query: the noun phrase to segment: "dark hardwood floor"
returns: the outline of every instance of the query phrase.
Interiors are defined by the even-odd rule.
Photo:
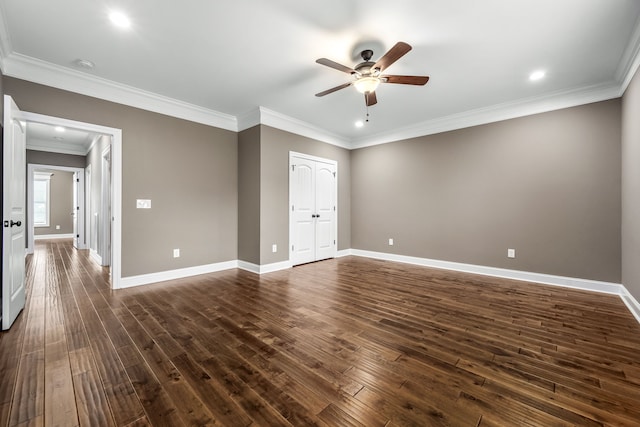
[[[235,269],[186,279],[112,292],[105,272],[65,241],[37,242],[35,254],[27,259],[28,289],[26,308],[10,331],[0,334],[0,426],[179,426],[183,425],[266,426],[559,426],[640,426],[640,327],[618,297],[561,288],[458,273],[354,257],[326,261],[261,276]]]

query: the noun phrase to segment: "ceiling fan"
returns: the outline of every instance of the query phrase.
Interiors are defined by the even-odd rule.
[[[375,91],[380,83],[406,84],[413,85],[425,85],[429,80],[429,76],[412,76],[390,75],[382,74],[384,70],[394,63],[412,49],[410,45],[404,42],[398,42],[375,63],[370,60],[373,55],[373,51],[368,49],[362,51],[360,55],[364,61],[352,68],[340,64],[326,58],[321,58],[315,61],[318,63],[352,75],[354,80],[324,91],[316,94],[317,97],[321,97],[352,85],[360,92],[364,94],[366,105],[371,106],[377,104],[377,99]]]

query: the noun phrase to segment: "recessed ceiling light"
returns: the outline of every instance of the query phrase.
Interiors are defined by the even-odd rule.
[[[355,122],[355,126],[358,128],[360,128],[364,126],[364,122],[360,120]]]
[[[119,27],[124,28],[129,28],[131,24],[130,20],[129,19],[126,15],[121,12],[116,11],[112,11],[109,15],[109,18],[113,24]]]
[[[84,59],[77,59],[74,63],[76,64],[75,65],[81,68],[88,69],[93,69],[95,66],[95,64],[91,61]]]
[[[54,128],[56,132],[64,132],[65,130],[65,128],[61,126],[57,126]]]
[[[545,77],[545,71],[541,70],[537,70],[530,74],[529,79],[532,81],[536,81],[541,79]]]

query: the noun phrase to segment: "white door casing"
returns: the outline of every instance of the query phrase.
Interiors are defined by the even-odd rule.
[[[113,128],[100,125],[82,122],[30,112],[22,112],[21,116],[28,122],[42,123],[83,130],[96,134],[107,135],[111,137],[111,206],[111,264],[110,269],[111,283],[112,289],[120,289],[122,277],[121,269],[122,265],[122,237],[121,233],[122,225],[122,129]],[[85,228],[91,225],[90,217],[87,210],[85,220]],[[89,245],[88,238],[84,244]],[[88,184],[84,187],[90,188]]]
[[[290,193],[290,262],[294,265],[335,257],[337,249],[337,162],[303,154],[291,152],[289,173]]]
[[[3,224],[2,289],[2,330],[8,330],[25,305],[25,240],[26,221],[25,214],[26,192],[26,125],[21,119],[21,112],[11,97],[4,95],[3,190]]]
[[[73,193],[72,212],[71,212],[73,228],[73,244],[74,248],[78,249],[79,234],[78,233],[78,210],[77,210],[79,202],[78,203],[78,198],[79,190],[78,192],[79,173],[74,171],[73,176]]]

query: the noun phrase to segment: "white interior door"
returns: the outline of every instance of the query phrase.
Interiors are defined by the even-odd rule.
[[[296,158],[296,161],[291,170],[292,190],[293,195],[291,220],[293,229],[292,238],[292,260],[294,265],[315,261],[315,198],[312,190],[315,186],[315,162],[306,159]]]
[[[336,237],[337,221],[336,210],[337,190],[336,163],[332,161],[303,155],[295,155],[290,154],[290,202],[291,206],[290,227],[290,239],[291,243],[290,260],[295,265],[335,257],[337,244]]]
[[[318,162],[316,162],[315,177],[315,211],[316,215],[315,222],[315,259],[318,260],[326,259],[335,257],[336,249],[335,222],[336,210],[336,186],[335,165]]]
[[[2,269],[2,330],[8,330],[25,305],[25,239],[26,221],[25,214],[26,192],[26,124],[20,120],[20,111],[11,97],[4,95],[3,168],[3,246]]]
[[[78,198],[79,192],[78,185],[79,187],[79,173],[74,171],[73,176],[73,200],[72,209],[71,216],[72,214],[73,232],[73,244],[74,248],[79,249],[79,229],[78,225],[79,207],[79,202]]]

